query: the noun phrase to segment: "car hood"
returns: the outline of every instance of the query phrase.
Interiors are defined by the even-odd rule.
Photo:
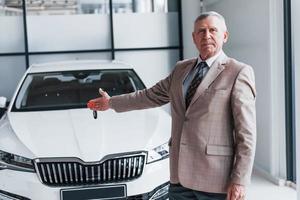
[[[77,157],[87,162],[98,161],[106,155],[120,153],[138,151],[142,151],[153,148],[166,142],[170,136],[170,117],[167,113],[160,109],[154,109],[139,111],[134,111],[123,113],[117,113],[111,110],[103,112],[98,112],[98,118],[94,119],[91,111],[87,109],[74,109],[70,110],[30,112],[12,112],[7,115],[12,129],[14,133],[23,144],[27,148],[32,152],[33,158],[52,157]]]

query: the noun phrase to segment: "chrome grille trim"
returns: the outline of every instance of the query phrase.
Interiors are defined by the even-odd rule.
[[[108,181],[112,180],[111,179],[111,162],[109,159],[108,164]]]
[[[123,169],[123,179],[125,179],[126,173],[126,167],[123,167],[127,164],[124,163],[126,163],[126,159],[123,159],[123,166],[122,165]]]
[[[43,178],[43,182],[47,182],[47,177],[45,173],[44,165],[41,166]]]
[[[95,177],[94,166],[92,166],[91,169],[92,178],[92,182],[94,182],[95,181]]]
[[[83,181],[83,172],[81,164],[79,167],[80,169],[80,179],[82,183]]]
[[[75,178],[75,182],[78,183],[78,179],[77,168],[77,164],[75,162],[74,164]]]
[[[103,166],[103,179],[105,182],[106,178],[106,166],[105,168],[106,163],[104,163]]]
[[[85,181],[88,182],[89,182],[88,168],[87,166],[83,167],[85,168]]]
[[[68,163],[68,165],[69,169],[68,169],[70,177],[70,181],[73,182],[72,174],[71,163]]]
[[[61,166],[59,164],[58,166],[59,178],[60,182],[63,182],[62,174],[61,170]]]
[[[140,175],[142,170],[141,166],[141,162],[142,164],[144,162],[143,158],[139,158],[138,171],[137,175]]]
[[[128,162],[129,166],[128,169],[127,178],[130,177],[131,167],[131,158],[129,158]]]
[[[100,172],[101,169],[99,164],[98,167],[98,171],[97,169],[98,177],[97,181],[100,181],[101,179],[101,175],[100,177],[101,173],[100,174],[101,170]]]
[[[66,186],[81,185],[96,184],[116,182],[120,182],[129,181],[133,180],[137,178],[141,175],[145,165],[146,156],[146,152],[137,152],[130,154],[114,155],[108,156],[98,162],[91,162],[87,163],[77,158],[42,158],[34,160],[35,168],[41,182],[46,185],[56,187]]]
[[[122,163],[121,159],[118,159],[118,167],[119,165],[118,170],[117,178],[120,179],[121,177],[121,171]]]
[[[51,183],[52,183],[52,179],[51,175],[53,174],[50,173],[50,169],[49,164],[46,164],[47,171],[50,182]]]
[[[117,179],[116,178],[116,167],[117,169],[116,162],[118,161],[114,160],[113,161],[113,180]]]
[[[133,174],[131,175],[135,176],[136,166],[136,162],[137,158],[134,158],[134,162],[133,173],[132,171]]]
[[[64,162],[63,167],[64,172],[63,170],[64,173],[65,181],[68,182],[66,170],[66,164]]]
[[[58,183],[57,174],[56,169],[54,164],[52,164],[52,168],[54,177],[55,183]]]

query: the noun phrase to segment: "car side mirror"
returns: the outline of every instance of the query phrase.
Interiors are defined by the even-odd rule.
[[[5,97],[0,97],[0,108],[6,108],[7,100],[7,98]]]

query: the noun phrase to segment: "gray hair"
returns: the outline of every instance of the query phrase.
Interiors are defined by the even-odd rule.
[[[207,11],[209,12],[204,12],[202,13],[195,19],[194,23],[195,23],[204,19],[210,16],[212,16],[216,17],[223,22],[225,30],[226,31],[227,31],[227,27],[226,25],[225,18],[220,14],[214,11]]]

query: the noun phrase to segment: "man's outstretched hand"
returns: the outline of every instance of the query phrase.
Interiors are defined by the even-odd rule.
[[[110,108],[109,104],[110,96],[104,91],[100,88],[99,87],[99,92],[101,96],[101,97],[93,99],[90,100],[87,105],[88,107],[89,108],[94,111],[104,111],[109,109]]]

